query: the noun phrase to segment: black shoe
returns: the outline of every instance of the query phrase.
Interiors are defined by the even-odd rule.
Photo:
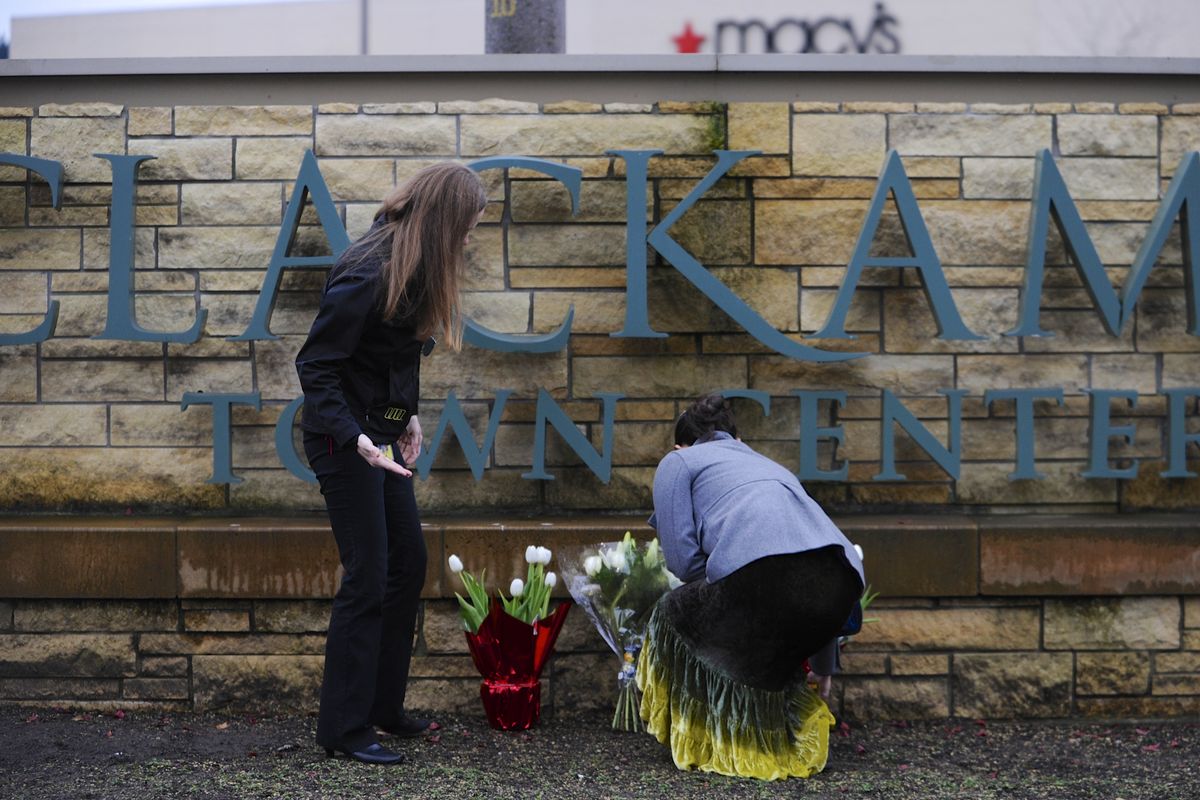
[[[372,744],[360,750],[353,751],[337,749],[349,758],[363,763],[379,765],[394,765],[399,764],[404,760],[402,755],[388,750],[378,743]],[[326,755],[333,758],[335,754],[335,748],[326,748]]]
[[[412,717],[405,715],[395,724],[377,724],[376,728],[392,736],[403,738],[414,738],[429,730],[432,723],[430,720]]]

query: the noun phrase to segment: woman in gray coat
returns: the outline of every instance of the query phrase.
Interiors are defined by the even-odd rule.
[[[807,684],[800,665],[808,657],[820,678],[835,671],[837,637],[859,600],[865,584],[861,560],[852,545],[789,471],[739,441],[729,402],[717,394],[698,399],[676,422],[675,449],[661,460],[655,476],[653,518],[669,570],[686,583],[663,598],[652,616],[637,673],[648,730],[670,746],[677,766],[766,779],[811,775],[824,767],[832,714]]]

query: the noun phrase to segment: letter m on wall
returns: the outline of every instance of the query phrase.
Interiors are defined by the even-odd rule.
[[[1114,290],[1075,204],[1049,150],[1043,150],[1038,157],[1034,181],[1025,282],[1022,291],[1019,326],[1005,334],[1012,336],[1052,336],[1039,325],[1041,295],[1044,282],[1046,242],[1050,219],[1054,220],[1071,260],[1078,271],[1107,331],[1118,337],[1132,316],[1138,298],[1147,281],[1149,273],[1161,254],[1175,220],[1179,219],[1188,317],[1188,333],[1200,336],[1200,322],[1197,318],[1198,294],[1200,287],[1194,273],[1200,266],[1200,153],[1190,152],[1183,157],[1128,272],[1120,299]]]

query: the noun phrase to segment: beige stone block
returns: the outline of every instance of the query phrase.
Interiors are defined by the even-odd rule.
[[[847,113],[874,113],[878,114],[899,113],[912,113],[915,107],[913,103],[886,101],[850,101],[843,104],[842,110]]]
[[[187,675],[189,666],[187,657],[142,657],[141,662],[141,669],[139,674],[148,677],[183,677]],[[177,617],[177,612],[173,615]]]
[[[1028,157],[1052,145],[1052,120],[1048,117],[1019,115],[1005,116],[901,115],[892,115],[889,124],[889,144],[903,155],[964,156],[1013,156]]]
[[[34,108],[26,106],[6,106],[0,108],[0,118],[5,117],[31,117],[34,113]]]
[[[1065,394],[1079,394],[1082,388],[1088,386],[1088,371],[1087,356],[1079,354],[1057,355],[991,355],[987,356],[965,355],[958,358],[958,387],[966,389],[975,395],[990,389],[1006,389],[1014,387],[1063,387]]]
[[[135,209],[135,224],[140,227],[149,226],[173,226],[179,224],[179,211],[177,206],[140,206]]]
[[[949,656],[944,654],[903,654],[897,653],[890,655],[891,673],[898,676],[921,675],[944,675],[949,673]]]
[[[1032,110],[1031,104],[972,103],[970,106],[971,113],[978,114],[1005,114],[1009,115],[1020,114],[1029,114]]]
[[[169,106],[161,106],[159,107],[130,107],[128,114],[128,136],[170,136],[173,132],[173,108]]]
[[[670,422],[661,421],[648,423],[617,422],[613,428],[613,462],[615,466],[656,466],[666,453],[670,452],[674,443],[673,433],[674,427]],[[602,443],[601,426],[595,424],[592,428],[592,444],[601,452]]]
[[[38,600],[34,601],[18,601],[13,610],[13,627],[15,631],[30,632],[86,631],[93,633],[129,631],[137,632],[174,630],[177,624],[176,603],[170,601]]]
[[[43,399],[49,402],[70,402],[145,401],[163,399],[163,366],[161,362],[141,361],[47,361],[42,364]]]
[[[0,294],[0,314],[16,314],[34,312],[44,314],[47,308],[47,275],[34,273],[13,272],[4,275],[2,285],[3,290]]]
[[[38,111],[39,117],[120,117],[125,107],[117,104],[98,102],[85,103],[81,102],[66,104],[45,104],[39,107]]]
[[[1027,353],[1070,352],[1131,352],[1135,349],[1132,325],[1121,337],[1109,335],[1097,311],[1084,311],[1042,311],[1040,317],[1042,327],[1054,335],[1047,337],[1025,337],[1024,346]]]
[[[1032,653],[997,653],[993,654],[958,654],[954,660],[953,686],[955,715],[973,718],[1010,718],[1065,717],[1071,713],[1072,663],[1071,654]]]
[[[159,266],[163,268],[204,269],[237,268],[266,270],[279,232],[275,227],[232,226],[228,227],[207,227],[183,227],[159,230]],[[293,246],[292,254],[297,255]]]
[[[754,193],[756,200],[771,199],[869,199],[873,194],[876,181],[863,178],[770,178],[754,180]]]
[[[1183,600],[1184,606],[1184,626],[1187,628],[1200,628],[1200,597],[1188,597]]]
[[[322,156],[331,155],[361,156],[454,155],[456,151],[456,122],[452,117],[418,115],[382,116],[322,116],[316,119],[316,153]]]
[[[197,656],[193,658],[193,694],[196,711],[209,711],[217,709],[253,709],[261,706],[261,698],[271,696],[273,708],[296,712],[314,711],[317,707],[324,660],[322,656],[263,655],[259,656]]]
[[[65,405],[51,405],[0,404],[0,445],[32,447],[94,445],[103,446],[106,442],[107,417],[105,406],[73,404]]]
[[[1118,104],[1118,112],[1122,114],[1142,114],[1165,115],[1170,113],[1170,108],[1166,105],[1161,103],[1145,102],[1130,102]]]
[[[1197,384],[1197,369],[1200,365],[1200,357],[1193,354],[1164,354],[1162,358],[1163,364],[1162,368],[1161,383],[1163,389],[1170,389],[1194,386]]]
[[[651,356],[632,358],[610,357],[575,358],[572,364],[573,388],[575,396],[593,396],[600,392],[621,392],[630,397],[687,397],[696,396],[717,386],[724,386],[737,381],[745,374],[746,358],[737,356],[691,357],[680,356]]]
[[[83,269],[88,270],[107,270],[110,266],[110,232],[106,230],[83,230]],[[139,270],[146,270],[155,268],[157,256],[157,248],[156,231],[145,228],[136,228],[135,232],[134,265]],[[71,269],[78,269],[75,264]]]
[[[796,115],[792,122],[792,167],[795,174],[825,176],[877,176],[882,166],[886,149],[887,123],[883,115],[864,114],[852,116]]]
[[[27,193],[23,187],[6,186],[0,188],[0,226],[7,227],[21,227],[25,226]]]
[[[625,226],[607,225],[512,225],[508,232],[508,262],[510,266],[592,266],[625,264]]]
[[[598,103],[570,100],[543,103],[542,112],[546,114],[574,114],[599,113],[603,111],[603,105]]]
[[[183,225],[278,225],[282,218],[282,197],[280,184],[270,183],[190,183],[183,186],[181,203],[182,221]]]
[[[1172,177],[1181,160],[1187,153],[1200,150],[1200,116],[1174,116],[1164,118],[1161,122],[1161,170],[1164,177]]]
[[[311,137],[297,138],[273,137],[271,138],[240,138],[235,141],[236,165],[236,178],[240,180],[285,180],[294,181],[299,172],[305,151],[312,147]],[[319,167],[324,174],[325,164],[319,163]]]
[[[918,114],[964,114],[967,110],[967,104],[960,102],[918,102],[915,109]]]
[[[509,284],[513,289],[616,289],[626,287],[626,277],[624,269],[613,267],[588,268],[584,267],[567,267],[561,268],[548,267],[544,268],[514,268],[508,272]]]
[[[139,648],[140,654],[175,656],[182,655],[211,656],[320,655],[324,650],[325,636],[290,633],[282,634],[163,633],[147,633],[140,637]]]
[[[505,289],[505,267],[503,230],[497,226],[484,225],[476,228],[472,233],[464,254],[466,265],[466,275],[464,289],[478,291]]]
[[[747,196],[746,187],[747,181],[730,177],[720,179],[704,193],[704,200],[731,199],[742,199]],[[658,183],[658,198],[665,200],[678,200],[684,198],[696,188],[696,182],[689,179],[660,179]]]
[[[122,698],[131,700],[140,701],[188,700],[190,684],[186,677],[174,678],[157,678],[139,677],[122,681]]]
[[[436,102],[403,102],[401,103],[370,103],[362,105],[362,113],[367,114],[436,114],[437,106]],[[353,109],[348,108],[348,103],[345,109],[339,108],[336,113],[354,113]]]
[[[583,292],[571,292],[555,291],[535,293],[533,303],[533,328],[535,332],[543,333],[556,330],[565,319],[568,308],[573,306],[575,310],[572,325],[572,334],[610,333],[620,330],[625,316],[625,293],[613,291]]]
[[[880,308],[880,293],[869,289],[864,289],[855,292],[846,317],[845,327],[848,332],[879,331],[881,323]],[[834,291],[809,289],[802,292],[800,300],[801,306],[800,326],[802,331],[809,333],[819,330],[828,320],[838,293]]]
[[[963,197],[971,199],[1029,199],[1032,195],[1032,189],[1035,161],[1030,158],[964,158],[963,163]]]
[[[1156,157],[1158,153],[1158,120],[1156,116],[1104,115],[1063,115],[1058,118],[1057,128],[1060,148],[1062,156],[1133,156]]]
[[[108,226],[108,209],[96,207],[65,207],[60,209],[38,208],[29,208],[29,227],[43,227],[58,226],[62,227],[87,226],[93,227],[100,226]]]
[[[1153,677],[1152,694],[1156,695],[1186,695],[1191,696],[1200,695],[1200,675],[1157,675]]]
[[[256,385],[264,399],[281,400],[289,401],[302,394],[295,366],[295,358],[306,337],[307,329],[302,335],[280,335],[280,339],[255,342],[255,374],[257,378]]]
[[[489,98],[478,101],[467,101],[463,100],[438,102],[437,107],[437,113],[442,114],[537,114],[539,110],[538,103],[534,102],[508,100],[500,98]]]
[[[748,201],[701,201],[692,206],[669,230],[670,236],[703,264],[745,264],[751,260],[751,208]],[[662,209],[664,216],[674,208],[675,203],[663,202]]]
[[[1181,605],[1175,597],[1121,597],[1114,598],[1047,599],[1045,603],[1044,645],[1047,650],[1101,650],[1118,648],[1140,650],[1171,650],[1180,647]]]
[[[922,719],[943,719],[950,714],[948,682],[946,678],[912,678],[898,679],[890,677],[877,678],[846,678],[841,713],[852,719],[862,720],[899,719],[905,720]]]
[[[421,635],[428,653],[449,653],[466,654],[468,650],[462,621],[457,609],[457,605],[446,602],[425,602],[422,618]],[[462,593],[461,586],[458,591]]]
[[[254,623],[256,631],[279,633],[326,633],[330,617],[330,602],[325,600],[255,600],[254,605]]]
[[[537,156],[565,155],[598,156],[610,150],[627,149],[658,149],[669,155],[689,153],[707,153],[710,123],[707,115],[676,114],[668,115],[574,115],[564,114],[549,116],[522,115],[502,116],[468,116],[461,119],[461,151],[464,156],[497,155],[515,153]]]
[[[1017,324],[1019,294],[1016,290],[998,289],[954,289],[951,294],[963,323],[974,333],[985,338],[977,341],[939,338],[933,311],[922,290],[886,290],[883,305],[883,326],[885,349],[890,353],[1016,353],[1020,343],[1018,338],[1002,335]]]
[[[419,482],[415,488],[419,508],[424,512],[435,513],[461,513],[467,511],[493,513],[499,510],[527,509],[541,502],[540,482],[521,478],[522,469],[504,469],[490,468],[481,481],[475,481],[470,471],[456,470],[436,471],[429,480]]]
[[[796,101],[792,103],[792,111],[799,113],[834,113],[840,110],[840,104],[836,102],[820,101]]]
[[[320,169],[335,201],[347,200],[351,201],[364,200],[379,202],[394,190],[394,161],[390,159],[359,159],[327,158],[320,161]]]
[[[493,397],[496,389],[509,388],[522,397],[535,398],[540,387],[554,395],[561,396],[567,386],[567,357],[565,351],[543,354],[504,354],[468,347],[456,354],[440,347],[422,364],[421,391],[423,398],[445,398],[451,389],[460,397]],[[582,391],[576,383],[575,393]]]
[[[78,678],[12,678],[0,680],[0,698],[17,701],[17,704],[48,705],[50,701],[68,701],[73,707],[81,710],[93,703],[104,710],[111,709],[120,692],[121,680],[116,678],[108,679]]]
[[[840,667],[842,675],[884,675],[888,673],[888,664],[889,656],[884,653],[861,652],[853,648],[842,650],[840,657]]]
[[[36,345],[0,347],[0,373],[5,377],[0,383],[0,402],[15,403],[33,403],[38,401],[38,365]]]
[[[189,632],[250,632],[250,619],[249,612],[245,610],[202,609],[186,609],[183,613],[183,621],[184,629]]]
[[[254,514],[277,514],[281,512],[298,512],[306,514],[322,513],[325,505],[317,484],[302,481],[284,469],[280,468],[275,470],[259,469],[245,472],[245,482],[230,487],[228,508],[240,512]],[[298,458],[304,464],[304,455],[298,452]]]
[[[1091,389],[1118,389],[1135,391],[1142,395],[1153,394],[1156,388],[1156,357],[1151,354],[1098,354],[1092,358],[1092,368]]]
[[[185,393],[203,392],[208,393],[248,393],[254,390],[253,373],[249,360],[214,360],[206,359],[174,358],[168,360],[166,372],[166,399],[171,402],[180,401]]]
[[[1164,652],[1156,653],[1154,657],[1154,668],[1156,673],[1200,673],[1200,652],[1193,651],[1176,653]],[[1193,601],[1197,598],[1186,598],[1185,602]]]
[[[1103,102],[1084,102],[1075,104],[1075,112],[1083,114],[1112,114],[1115,110],[1115,104]]]
[[[1114,695],[1145,694],[1149,688],[1150,670],[1150,655],[1144,652],[1081,652],[1076,654],[1075,678],[1076,692],[1082,695]]]
[[[463,292],[462,297],[462,309],[464,314],[476,323],[492,330],[505,333],[526,333],[529,329],[529,322],[531,313],[532,295],[526,292]]]
[[[1116,482],[1112,480],[1086,479],[1081,476],[1087,468],[1087,461],[1082,460],[1074,462],[1037,462],[1035,468],[1046,477],[1036,480],[1010,480],[1008,476],[1015,470],[1015,463],[986,463],[963,461],[960,477],[956,485],[958,502],[976,505],[1047,505],[1071,503],[1082,504],[1116,503],[1117,497]],[[991,457],[988,453],[978,454],[967,454],[967,458]],[[1013,380],[1012,386],[1026,385]]]
[[[769,154],[788,153],[790,142],[789,120],[790,116],[789,105],[784,102],[733,102],[727,106],[727,119],[729,148],[735,150],[758,150]]]
[[[259,105],[253,106],[176,106],[175,111],[175,133],[180,136],[271,136],[311,134],[313,129],[313,110],[311,106]]]
[[[893,608],[872,605],[871,616],[879,618],[879,622],[866,625],[854,641],[854,647],[869,650],[894,650],[911,651],[934,650],[1029,650],[1039,648],[1040,609],[1029,607],[1013,607],[1003,608],[977,607],[925,609]]]
[[[832,200],[812,201],[758,201],[755,208],[755,258],[759,264],[847,264],[850,258],[867,210],[867,202]]]
[[[0,231],[0,270],[79,270],[79,231],[68,229],[47,229],[37,230],[14,228]]]
[[[586,467],[556,469],[551,472],[556,478],[546,485],[545,493],[547,505],[577,511],[605,511],[613,509],[651,508],[654,467],[614,467],[608,482],[604,483]]]
[[[1023,234],[1028,224],[1028,203],[983,200],[961,201],[933,201],[922,202],[920,209],[938,256],[944,265],[992,265],[1023,264],[1026,259],[1026,239]],[[1023,235],[1013,235],[1018,230]]]
[[[1155,200],[1158,196],[1158,184],[1157,163],[1154,159],[1131,158],[1062,158],[1059,163],[1060,170],[1073,198],[1077,200]]]
[[[142,180],[229,180],[233,175],[233,142],[230,138],[162,139],[146,138],[131,144],[131,154],[155,156],[153,160],[142,162],[139,175]]]
[[[844,390],[853,395],[879,396],[879,390],[886,388],[900,395],[936,395],[937,389],[953,387],[953,356],[923,356],[893,355],[877,358],[862,358],[847,362],[820,364],[801,362],[780,355],[750,357],[750,388],[766,390],[773,395],[788,395],[795,389],[817,389]],[[809,343],[815,346],[826,346],[827,342],[816,340]]]
[[[108,182],[111,178],[111,168],[106,160],[94,157],[93,153],[125,154],[124,120],[90,117],[57,117],[53,118],[36,118],[31,121],[29,153],[34,156],[62,162],[66,181],[74,182]]]
[[[136,656],[131,635],[86,633],[42,634],[21,634],[0,634],[0,676],[48,675],[62,677],[110,677],[133,676],[136,671]]]
[[[513,222],[607,222],[624,224],[626,220],[626,186],[622,181],[582,181],[578,214],[572,217],[570,193],[561,183],[550,181],[513,181],[510,191],[511,214]],[[646,185],[646,217],[650,219],[653,202],[653,186]]]
[[[135,299],[135,321],[146,329],[154,331],[185,331],[196,315],[194,296],[151,293],[140,293]],[[104,329],[107,312],[107,301],[105,295],[64,295],[60,297],[60,312],[55,335],[66,337],[99,335]],[[141,353],[125,344],[117,344],[115,354],[125,356]],[[115,346],[107,343],[104,348]]]
[[[137,404],[121,403],[111,405],[111,442],[112,446],[179,447],[211,446],[213,435],[211,416],[206,413],[182,411],[177,402],[163,404]]]

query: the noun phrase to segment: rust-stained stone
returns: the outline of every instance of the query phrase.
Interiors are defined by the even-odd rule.
[[[1135,517],[1109,516],[1049,516],[1012,518],[996,517],[980,519],[980,570],[981,592],[994,595],[1083,595],[1176,594],[1200,592],[1200,531],[1194,518],[1177,515],[1144,515]]]
[[[179,527],[179,584],[181,597],[235,597],[280,598],[333,597],[341,577],[336,546],[327,521],[319,516],[308,519],[251,519],[186,522]],[[426,544],[431,556],[424,589],[425,596],[439,596],[439,567],[433,563],[433,555],[440,550],[440,530],[426,525]]]
[[[976,718],[1015,718],[1064,717],[1069,715],[1071,704],[1072,659],[1069,653],[992,653],[988,654],[960,654],[955,656],[952,679],[955,715]]]
[[[903,517],[875,516],[840,517],[836,520],[849,539],[863,547],[865,572],[872,589],[891,597],[911,597],[973,595],[978,593],[978,541],[973,520],[959,516]]]
[[[174,527],[153,521],[59,517],[49,518],[24,517],[0,520],[0,562],[5,566],[0,572],[0,596],[11,598],[157,598],[174,597],[176,593]]]
[[[1110,652],[1076,653],[1075,658],[1075,692],[1080,695],[1120,695],[1145,694],[1149,686],[1150,672],[1150,654],[1144,651],[1134,652]]]

